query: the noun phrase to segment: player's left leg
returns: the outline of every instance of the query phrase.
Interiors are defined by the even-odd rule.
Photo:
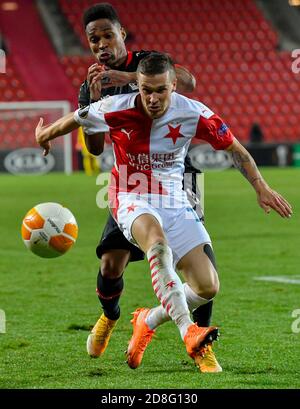
[[[213,298],[206,303],[205,304],[201,304],[196,308],[192,311],[193,320],[198,326],[202,327],[206,327],[210,326],[213,306]],[[216,272],[217,272],[217,268],[214,253],[211,246],[209,244],[205,245],[203,249],[207,256],[211,262]]]
[[[201,197],[204,191],[204,176],[201,170],[194,167],[188,154],[186,155],[185,162],[185,168],[183,182],[183,188],[187,195],[188,200],[190,204],[197,214],[201,222],[204,224],[204,213],[201,204]],[[213,299],[205,304],[200,306],[193,311],[193,320],[198,326],[202,327],[206,327],[210,326],[212,314],[213,304]],[[215,263],[211,260],[215,268],[216,269]]]

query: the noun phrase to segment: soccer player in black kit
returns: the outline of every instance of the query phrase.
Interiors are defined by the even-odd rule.
[[[125,44],[126,33],[114,8],[109,3],[99,3],[86,10],[83,16],[83,23],[90,48],[97,61],[88,70],[87,80],[81,86],[79,96],[80,115],[86,115],[89,104],[106,96],[133,92],[137,91],[136,78],[136,69],[140,60],[148,55],[151,51],[127,51]],[[123,273],[129,261],[136,261],[144,259],[144,253],[126,239],[111,216],[109,217],[96,252],[101,264],[97,280],[97,294],[103,310],[102,314],[89,335],[87,342],[87,352],[92,357],[98,357],[103,354],[108,344],[110,337],[120,315],[119,299],[123,289]],[[194,321],[201,327],[209,327],[212,311],[213,297],[219,290],[215,288],[211,290],[212,297],[207,300],[194,292],[194,308],[192,312]],[[195,87],[195,80],[191,73],[183,67],[176,65],[177,91],[185,93],[193,91]],[[207,352],[198,364],[200,372],[218,372],[223,371],[209,345]],[[96,138],[91,135],[85,135],[85,141],[89,152],[95,155],[101,154],[103,150],[104,138]],[[185,173],[191,174],[191,185],[194,191],[196,186],[196,175],[199,171],[192,167],[190,160],[187,155],[185,165]],[[213,252],[209,252],[207,256],[212,264],[216,268]],[[194,200],[187,190],[187,186],[185,186],[189,199]],[[97,84],[101,81],[101,91],[99,92]],[[189,286],[190,296],[194,291]]]

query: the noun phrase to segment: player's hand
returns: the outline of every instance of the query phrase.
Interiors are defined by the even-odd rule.
[[[100,75],[106,70],[104,66],[97,63],[96,63],[89,67],[87,77],[87,81],[89,85],[90,93],[90,98],[93,100],[98,101],[101,97],[101,92],[102,88],[101,83],[102,76]]]
[[[40,118],[40,119],[36,127],[35,132],[36,141],[43,149],[43,156],[47,156],[50,150],[51,146],[50,142],[48,141],[43,140],[43,129],[44,131],[47,127],[48,126],[43,126],[43,118]]]
[[[135,82],[136,80],[136,74],[131,72],[127,72],[115,70],[108,69],[101,72],[102,86],[102,88],[116,87],[120,87],[125,85],[131,82]]]
[[[268,214],[272,209],[277,212],[280,216],[284,218],[288,218],[292,216],[293,211],[291,206],[285,198],[275,191],[271,189],[267,184],[261,189],[257,192],[257,196],[258,202],[261,208]]]

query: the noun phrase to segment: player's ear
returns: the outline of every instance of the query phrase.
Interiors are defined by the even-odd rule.
[[[125,41],[125,40],[127,36],[127,34],[124,28],[125,27],[121,27],[120,29],[121,33],[121,35],[124,41]]]
[[[176,91],[177,85],[177,79],[176,77],[173,81],[172,86],[172,92]]]

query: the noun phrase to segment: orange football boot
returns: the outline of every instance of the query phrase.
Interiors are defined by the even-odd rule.
[[[187,352],[190,357],[194,359],[196,355],[205,355],[207,348],[207,344],[211,344],[215,340],[217,339],[218,335],[218,328],[213,326],[207,327],[198,327],[197,324],[191,324],[188,328],[186,333],[184,337],[184,344],[185,342]]]
[[[133,334],[129,343],[128,348],[126,352],[127,358],[127,362],[130,368],[135,369],[140,365],[142,361],[143,355],[147,346],[150,342],[156,330],[151,330],[148,326],[145,321],[150,311],[150,308],[138,308],[133,314],[133,318],[131,322],[133,325]]]

